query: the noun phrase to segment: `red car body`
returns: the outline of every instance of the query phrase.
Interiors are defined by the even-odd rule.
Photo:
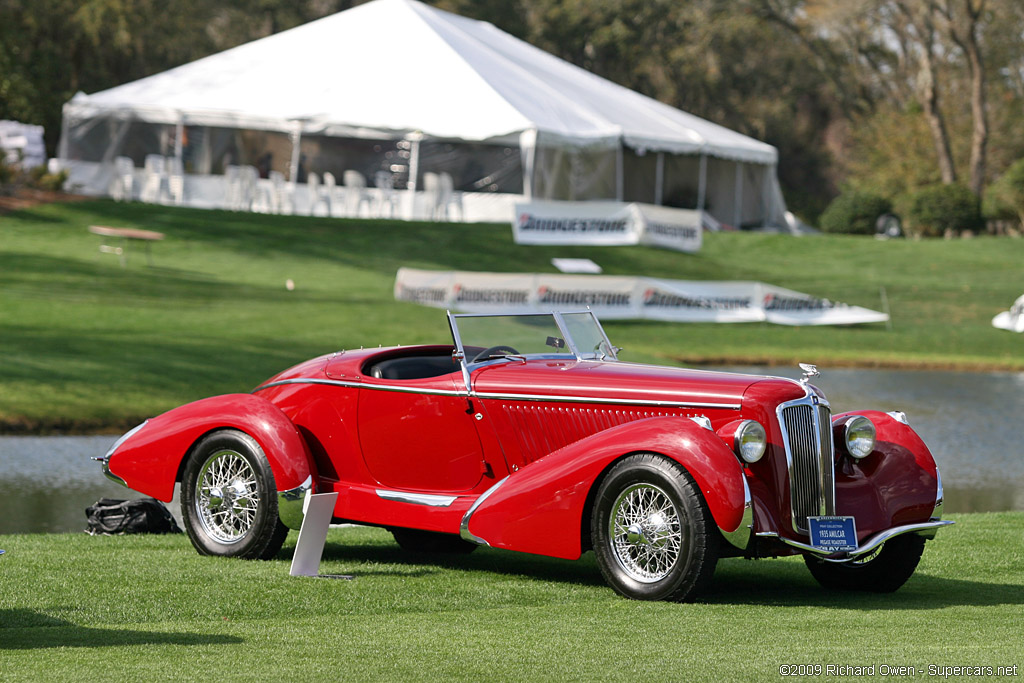
[[[258,515],[250,487],[216,488],[213,498],[189,465],[199,444],[212,434],[243,434],[271,471],[276,516],[293,529],[302,524],[301,502],[306,493],[338,492],[334,521],[382,526],[419,535],[419,540],[478,544],[574,560],[596,544],[606,546],[610,571],[626,569],[615,589],[630,597],[688,599],[699,593],[711,575],[681,581],[646,566],[645,554],[666,552],[678,562],[696,545],[713,546],[713,556],[765,557],[801,553],[830,576],[851,569],[855,577],[885,565],[883,548],[896,546],[900,537],[928,538],[941,525],[942,487],[932,455],[901,414],[867,411],[831,416],[826,398],[805,381],[619,362],[592,314],[552,314],[561,331],[546,337],[544,353],[523,353],[502,344],[483,358],[480,345],[463,345],[459,332],[485,316],[449,316],[455,344],[342,351],[307,361],[270,379],[250,393],[218,396],[188,404],[147,421],[111,448],[104,465],[109,476],[142,493],[170,502],[176,481],[192,487],[192,496],[183,495],[183,513],[197,520],[189,531],[201,553],[266,557],[278,547],[240,551],[231,531],[217,543],[198,544],[207,517],[212,523],[241,511],[247,519]],[[598,501],[628,495],[664,495],[674,516],[667,523],[659,513],[640,513],[616,535],[611,517],[595,517]],[[812,544],[806,518],[854,518],[857,549],[838,552]],[[869,454],[855,459],[843,450],[843,428],[855,415],[871,421],[877,434]],[[752,463],[737,456],[736,433],[749,420],[764,427],[763,455]],[[638,471],[641,488],[601,491],[609,476]],[[581,352],[570,338],[574,324],[583,336],[601,334],[596,348]],[[871,589],[874,578],[852,580],[851,587]],[[699,493],[675,492],[677,478]]]

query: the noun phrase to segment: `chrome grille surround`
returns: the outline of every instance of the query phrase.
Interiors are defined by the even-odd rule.
[[[835,515],[835,487],[834,454],[831,424],[831,411],[828,402],[808,389],[804,398],[780,404],[776,411],[783,438],[788,468],[793,530],[801,534],[808,534],[807,516]]]

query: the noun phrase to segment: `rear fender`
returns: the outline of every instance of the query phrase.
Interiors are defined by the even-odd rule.
[[[107,463],[108,471],[131,489],[169,503],[185,457],[196,442],[207,433],[221,428],[232,428],[246,433],[257,441],[270,463],[278,492],[300,488],[313,474],[310,455],[307,445],[294,425],[280,409],[263,398],[250,394],[231,394],[212,397],[184,405],[147,421],[115,447]]]
[[[543,457],[511,475],[484,494],[463,520],[462,533],[466,539],[496,547],[575,560],[582,554],[581,535],[588,498],[604,472],[623,456],[639,452],[659,453],[677,462],[694,478],[719,528],[726,533],[739,531],[749,495],[738,459],[717,435],[684,417],[655,417],[624,424],[588,437]]]

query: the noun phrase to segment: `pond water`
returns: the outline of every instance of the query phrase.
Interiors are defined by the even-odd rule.
[[[814,381],[826,393],[834,412],[863,409],[902,410],[932,451],[943,475],[947,512],[1024,510],[1024,441],[1019,420],[1024,404],[1024,373],[980,373],[834,369],[822,368],[822,375]],[[92,456],[102,456],[117,438],[113,436],[81,437],[0,437],[0,534],[79,531],[85,529],[85,508],[103,497],[134,498],[141,496],[106,479]],[[736,368],[729,370],[798,378],[801,372],[795,368]],[[170,507],[181,523],[177,505]]]

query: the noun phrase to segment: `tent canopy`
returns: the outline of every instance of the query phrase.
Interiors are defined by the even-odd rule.
[[[164,72],[91,95],[77,94],[65,107],[65,116],[72,121],[106,115],[157,123],[264,129],[364,138],[400,138],[414,132],[433,138],[488,142],[514,142],[527,132],[574,147],[630,147],[640,153],[704,154],[724,159],[774,166],[778,159],[775,147],[673,108],[587,72],[497,29],[491,24],[454,15],[413,0],[375,0],[368,3]]]

